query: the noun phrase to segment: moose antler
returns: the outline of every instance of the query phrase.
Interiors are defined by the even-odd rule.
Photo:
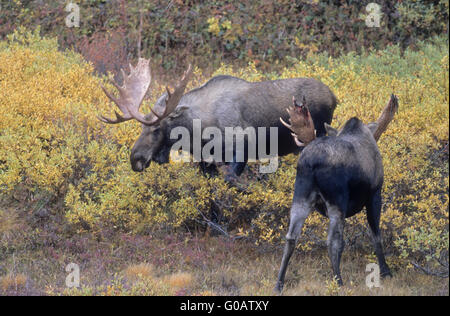
[[[119,98],[114,97],[102,84],[101,86],[107,97],[115,103],[121,111],[123,115],[120,114],[115,111],[116,118],[115,120],[102,116],[97,117],[105,123],[114,124],[120,123],[128,120],[135,119],[144,124],[150,124],[153,122],[145,120],[144,116],[139,112],[139,108],[147,92],[150,85],[151,79],[149,64],[149,60],[140,58],[135,68],[130,63],[130,74],[127,76],[122,68],[121,70],[123,78],[123,85],[119,86],[116,82],[111,80],[111,82],[117,89],[119,93]]]
[[[297,145],[301,147],[306,145],[315,139],[316,133],[310,112],[306,104],[305,96],[303,96],[302,104],[298,105],[294,96],[293,99],[293,106],[289,107],[287,110],[290,118],[289,119],[290,124],[286,123],[280,116],[281,123],[292,131],[292,135]]]
[[[167,96],[166,99],[166,103],[165,107],[164,112],[162,115],[161,119],[172,113],[179,103],[180,100],[184,93],[184,91],[189,81],[192,74],[192,67],[190,63],[187,69],[184,73],[182,79],[177,83],[173,92],[171,93],[168,87],[166,87]]]
[[[149,59],[140,58],[135,68],[130,63],[130,74],[126,75],[122,68],[121,70],[124,81],[123,85],[119,86],[116,82],[111,81],[119,92],[119,98],[114,97],[104,86],[101,86],[107,97],[115,103],[121,111],[122,115],[115,111],[116,118],[115,120],[102,116],[98,117],[101,121],[110,124],[115,124],[134,119],[145,125],[155,125],[170,114],[176,107],[183,94],[192,71],[190,64],[181,81],[176,86],[172,94],[167,87],[167,93],[166,104],[163,115],[159,115],[151,109],[153,116],[150,120],[146,119],[143,114],[138,111],[151,83],[151,77],[149,63]]]
[[[388,103],[383,110],[378,119],[376,123],[378,125],[373,135],[377,142],[381,135],[387,128],[387,127],[392,120],[394,116],[398,111],[399,104],[398,103],[398,97],[393,94],[392,94]]]

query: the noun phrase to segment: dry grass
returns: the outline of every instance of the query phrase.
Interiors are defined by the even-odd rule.
[[[0,287],[3,292],[13,291],[17,291],[26,287],[27,277],[23,274],[7,274],[7,275],[1,278],[0,281]]]
[[[0,236],[4,235],[2,234],[7,234],[14,230],[17,226],[17,212],[13,210],[12,211],[7,209],[8,210],[0,210]]]
[[[174,289],[185,289],[191,287],[193,284],[194,278],[192,274],[184,272],[179,272],[168,276],[167,281],[168,284]]]
[[[302,253],[296,253],[291,260],[286,278],[286,284],[283,295],[290,296],[326,296],[330,295],[349,296],[407,296],[448,295],[448,280],[420,274],[416,271],[402,267],[397,267],[393,269],[394,276],[392,278],[382,279],[380,288],[367,288],[365,281],[368,274],[365,270],[366,264],[370,263],[363,254],[348,248],[344,253],[344,257],[342,261],[342,272],[345,286],[339,287],[333,282],[331,268],[326,250],[306,254]],[[255,259],[252,254],[253,251],[249,249],[250,253],[241,256],[234,261],[225,263],[221,266],[207,271],[201,271],[196,279],[204,279],[214,293],[221,295],[247,295],[251,296],[268,295],[274,295],[273,289],[281,260],[281,249],[270,254],[264,253],[258,254]]]
[[[145,263],[140,263],[142,264],[138,264],[132,265],[126,268],[124,272],[125,277],[131,282],[134,282],[143,278],[149,278],[153,277],[154,273],[154,268],[151,264]]]
[[[73,237],[71,249],[66,246],[66,241],[57,239],[33,250],[18,247],[14,257],[8,256],[2,261],[2,265],[12,271],[14,266],[27,273],[0,277],[0,294],[101,295],[246,295],[254,296],[272,295],[282,255],[282,247],[272,248],[257,246],[243,240],[233,242],[223,237],[187,238],[183,235],[161,237],[117,236],[99,244],[96,240],[84,241],[83,237]],[[349,247],[344,250],[342,262],[342,271],[344,286],[340,288],[334,286],[329,261],[325,249],[312,253],[296,252],[291,260],[286,277],[286,285],[283,295],[366,295],[370,296],[391,295],[448,295],[448,280],[421,274],[404,266],[392,264],[393,278],[382,280],[380,288],[368,289],[365,284],[366,275],[365,266],[372,261],[371,252],[357,251]],[[64,283],[66,276],[64,268],[68,261],[81,263],[81,290],[73,292],[67,291]],[[21,235],[13,241],[16,245],[20,245],[31,238],[48,240],[41,235],[32,235],[25,229]],[[129,261],[145,263],[129,265]],[[390,256],[387,261],[392,261],[394,256]],[[112,255],[111,248],[117,249]],[[52,291],[46,290],[50,286]]]
[[[418,273],[414,270],[402,268],[394,270],[392,278],[382,279],[379,288],[370,288],[366,286],[366,278],[369,273],[365,271],[365,267],[368,262],[356,252],[349,250],[344,256],[341,267],[344,281],[344,286],[336,288],[331,279],[331,268],[325,252],[317,257],[310,255],[298,257],[288,269],[287,284],[284,295],[307,296],[328,295],[351,296],[404,296],[443,295],[448,295],[448,284],[445,279],[440,279]]]

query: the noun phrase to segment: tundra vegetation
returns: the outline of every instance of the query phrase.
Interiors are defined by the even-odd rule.
[[[95,75],[93,65],[85,62],[82,56],[70,50],[59,51],[56,38],[42,38],[37,31],[18,29],[0,43],[0,294],[96,295],[235,294],[260,295],[272,293],[282,251],[282,240],[288,228],[289,210],[292,200],[298,155],[282,156],[277,173],[261,175],[257,171],[257,165],[250,164],[240,178],[241,190],[228,186],[222,177],[206,177],[192,164],[170,162],[164,165],[151,163],[144,173],[131,171],[129,159],[130,149],[141,130],[139,122],[110,125],[100,124],[95,115],[113,113],[99,83],[113,89],[104,78]],[[224,63],[214,70],[214,74],[232,75],[250,81],[303,77],[317,78],[330,87],[340,101],[335,111],[332,126],[338,128],[354,115],[366,123],[375,121],[392,92],[397,95],[400,103],[399,111],[377,143],[384,162],[384,178],[381,228],[387,261],[394,278],[382,282],[382,288],[368,289],[365,284],[365,265],[376,261],[367,227],[364,212],[347,219],[344,237],[347,247],[342,256],[342,276],[346,283],[341,289],[332,280],[326,253],[327,219],[314,212],[307,219],[286,278],[285,293],[296,295],[415,295],[448,294],[448,203],[449,63],[447,38],[437,37],[425,43],[418,41],[416,49],[403,50],[395,45],[358,54],[350,53],[333,58],[317,53],[301,59],[292,58],[289,66],[272,72],[260,71],[253,61],[238,69]],[[67,290],[65,267],[70,261],[79,264],[81,271],[81,288]],[[209,210],[212,206],[220,208],[223,214],[218,223],[223,231],[219,237],[208,237]],[[145,112],[175,79],[153,82],[151,98],[144,105]],[[195,67],[187,91],[210,79]]]

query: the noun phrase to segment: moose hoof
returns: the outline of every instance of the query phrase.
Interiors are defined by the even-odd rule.
[[[275,287],[274,286],[273,292],[277,295],[281,295],[283,290],[283,284],[279,283],[278,281]]]
[[[381,277],[384,278],[392,278],[392,273],[388,270],[386,271],[381,272]]]

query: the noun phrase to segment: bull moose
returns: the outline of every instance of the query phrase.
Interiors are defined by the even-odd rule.
[[[100,120],[111,125],[133,119],[142,123],[142,133],[132,148],[130,158],[132,169],[137,172],[141,172],[153,161],[167,164],[172,146],[178,140],[169,138],[171,130],[181,126],[191,130],[193,119],[200,119],[202,129],[213,126],[218,128],[223,132],[226,127],[278,127],[278,155],[282,156],[291,153],[298,153],[300,149],[289,135],[290,131],[279,120],[280,116],[287,120],[286,110],[290,105],[290,96],[308,98],[312,119],[317,129],[318,138],[326,134],[324,123],[330,124],[337,104],[336,98],[329,88],[320,81],[310,78],[298,78],[258,82],[249,82],[235,77],[222,75],[214,77],[203,85],[188,92],[183,93],[193,72],[190,66],[172,92],[168,89],[156,102],[150,113],[144,115],[139,110],[150,86],[151,78],[149,60],[140,57],[136,66],[130,65],[130,74],[126,75],[122,69],[123,85],[112,82],[119,92],[118,98],[102,87],[107,96],[116,104],[122,113],[115,112],[115,119],[99,116]],[[234,177],[241,174],[247,162],[247,156],[241,162],[233,156],[230,175]],[[216,165],[212,164],[208,172],[215,172]],[[204,144],[208,139],[202,139]]]
[[[373,123],[364,124],[356,117],[349,119],[340,131],[326,125],[328,136],[316,139],[314,131],[314,124],[306,104],[298,105],[294,99],[294,105],[288,109],[291,124],[283,122],[292,131],[293,137],[298,145],[305,146],[298,161],[294,195],[290,213],[290,222],[286,238],[286,242],[275,291],[280,293],[283,289],[286,270],[305,221],[309,214],[315,209],[325,216],[329,218],[329,226],[327,242],[329,255],[334,275],[339,285],[343,284],[340,271],[340,260],[344,245],[343,235],[345,219],[359,213],[365,206],[367,218],[372,235],[376,254],[380,268],[381,276],[390,276],[391,272],[385,260],[380,233],[379,225],[382,201],[381,191],[384,177],[382,159],[376,142],[387,127],[398,108],[398,99],[393,95],[377,121]]]

